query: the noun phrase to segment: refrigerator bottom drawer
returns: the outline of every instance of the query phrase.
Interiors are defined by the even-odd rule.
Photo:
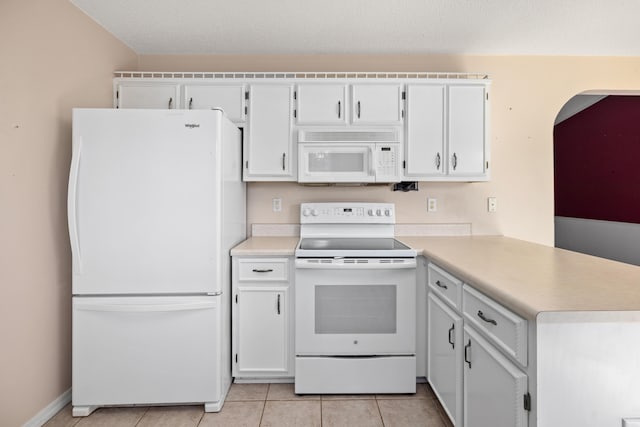
[[[73,297],[72,353],[72,400],[74,406],[216,402],[221,398],[220,359],[220,296],[186,297]]]

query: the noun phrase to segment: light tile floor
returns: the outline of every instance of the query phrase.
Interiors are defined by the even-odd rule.
[[[71,404],[66,407],[45,424],[46,427],[82,427],[87,426],[102,427],[177,427],[276,426],[280,427],[295,426],[316,426],[320,427],[347,426],[351,427],[378,426],[382,427],[401,426],[450,427],[450,422],[429,386],[425,384],[417,384],[417,393],[401,395],[295,395],[293,384],[233,384],[221,411],[217,413],[204,413],[202,406],[135,407],[113,408],[100,408],[88,417],[74,419],[71,415]]]

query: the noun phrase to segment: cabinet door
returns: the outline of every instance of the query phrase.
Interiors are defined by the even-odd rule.
[[[293,85],[264,85],[252,85],[249,90],[248,121],[247,138],[244,155],[245,160],[244,179],[250,181],[292,181],[296,180],[292,136],[292,101]]]
[[[449,143],[448,158],[449,174],[453,176],[465,176],[476,177],[484,175],[486,171],[485,138],[486,86],[459,85],[461,86],[451,85],[448,89],[448,139]]]
[[[183,105],[189,109],[205,109],[218,108],[223,110],[230,120],[237,122],[242,122],[245,120],[244,109],[244,85],[184,85],[184,96]]]
[[[427,378],[445,410],[454,425],[461,425],[462,415],[462,377],[463,373],[462,358],[462,334],[463,322],[462,318],[450,309],[437,297],[431,292],[428,298],[428,367]]]
[[[346,96],[346,85],[312,84],[306,84],[297,86],[297,124],[304,125],[327,124],[344,124],[346,108],[345,104]]]
[[[444,175],[445,165],[445,99],[446,87],[442,85],[408,85],[407,90],[407,129],[405,157],[406,161],[405,176],[417,178],[440,176]]]
[[[180,88],[179,84],[161,84],[139,83],[129,83],[125,84],[118,84],[116,91],[116,108],[135,108],[158,109],[174,109],[178,108]]]
[[[363,84],[352,86],[352,120],[354,124],[400,124],[402,121],[402,110],[401,106],[402,96],[402,85],[398,84]]]
[[[286,287],[243,286],[238,288],[238,300],[237,304],[238,312],[238,343],[236,349],[237,360],[236,369],[237,373],[249,375],[253,372],[262,374],[271,373],[275,376],[288,372],[289,335],[288,324],[288,291]]]
[[[464,330],[464,427],[526,427],[528,423],[528,413],[524,406],[525,398],[528,388],[527,375],[518,368],[470,327],[465,325]]]

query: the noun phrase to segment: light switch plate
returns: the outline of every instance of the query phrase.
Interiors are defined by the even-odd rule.
[[[435,198],[428,198],[427,201],[427,208],[428,212],[436,212],[437,210],[437,199]]]

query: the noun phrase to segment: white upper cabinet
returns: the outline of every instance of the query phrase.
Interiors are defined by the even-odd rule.
[[[299,125],[313,125],[342,124],[346,124],[346,102],[347,86],[342,84],[306,84],[297,86],[297,118],[296,123]]]
[[[404,174],[407,180],[441,181],[484,181],[488,179],[487,103],[487,89],[485,84],[412,84],[407,86],[407,117],[405,151],[405,169]]]
[[[407,85],[407,127],[405,159],[406,157],[405,176],[413,178],[422,178],[445,175],[445,107],[446,85]]]
[[[402,84],[354,84],[352,87],[352,103],[351,108],[352,120],[354,124],[364,124],[368,125],[379,124],[400,124],[402,121]]]
[[[244,166],[243,179],[247,181],[297,181],[299,163],[296,137],[300,131],[313,130],[345,131],[344,135],[351,137],[361,131],[393,130],[398,137],[397,164],[401,172],[391,181],[487,181],[489,177],[488,98],[489,80],[473,75],[450,75],[422,77],[399,74],[393,77],[380,76],[376,73],[331,73],[334,77],[319,72],[317,77],[290,73],[164,73],[141,73],[131,76],[114,79],[114,108],[198,109],[220,108],[237,125],[244,128],[243,145]],[[327,182],[343,182],[340,177],[332,177]]]
[[[245,165],[244,170],[244,181],[295,181],[297,177],[295,163],[297,158],[292,141],[292,117],[293,85],[283,84],[257,84],[250,86],[249,93],[247,118],[248,118],[247,128],[245,133],[244,152]]]
[[[115,99],[115,108],[158,109],[173,109],[180,108],[179,102],[180,84],[153,83],[143,82],[129,82],[125,83],[120,83],[116,86]]]
[[[448,89],[448,134],[449,148],[448,156],[449,174],[453,176],[468,177],[477,177],[485,174],[488,160],[485,155],[486,135],[486,88],[482,86],[461,85],[457,86],[451,85]]]
[[[244,85],[195,85],[185,85],[183,91],[183,106],[187,109],[211,109],[213,108],[222,109],[229,119],[237,123],[244,122],[245,118],[244,110],[244,104],[245,94]]]

